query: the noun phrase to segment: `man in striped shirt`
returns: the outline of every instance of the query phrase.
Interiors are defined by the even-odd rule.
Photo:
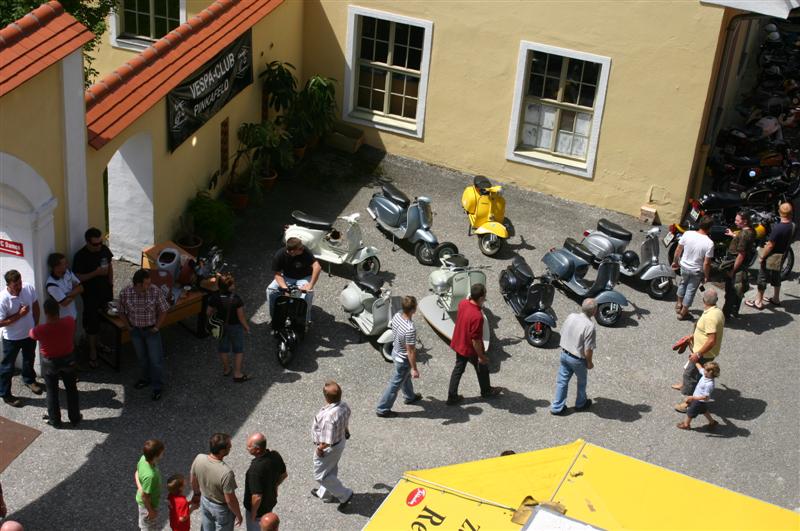
[[[326,404],[316,415],[312,427],[312,437],[315,448],[313,459],[314,477],[320,486],[311,491],[312,495],[328,503],[339,502],[339,508],[343,509],[351,500],[353,496],[352,489],[345,487],[338,478],[338,465],[345,447],[346,441],[349,437],[349,420],[351,413],[349,406],[341,400],[342,392],[341,388],[337,382],[330,380],[325,383],[323,390]]]
[[[387,388],[383,394],[377,407],[376,413],[378,417],[389,418],[396,417],[397,413],[391,410],[399,390],[402,390],[405,404],[412,404],[422,399],[422,394],[414,392],[412,378],[418,378],[419,374],[416,364],[416,330],[412,319],[417,307],[417,302],[414,296],[405,296],[402,301],[402,311],[396,313],[391,320],[390,327],[394,334],[392,355],[394,363],[394,369]]]

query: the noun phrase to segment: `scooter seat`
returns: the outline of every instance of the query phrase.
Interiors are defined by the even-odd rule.
[[[739,193],[731,192],[709,192],[700,199],[700,203],[705,209],[730,208],[742,205],[744,201]]]
[[[598,230],[613,238],[625,241],[630,241],[632,238],[632,233],[620,226],[602,217],[598,222],[597,225]]]
[[[760,166],[761,162],[760,158],[756,156],[734,156],[729,159],[732,164],[736,166]]]
[[[410,203],[408,196],[391,184],[387,183],[382,185],[382,190],[385,196],[402,207],[407,208]]]
[[[309,215],[299,210],[296,210],[291,213],[293,219],[300,224],[311,228],[323,230],[328,230],[333,226],[333,221],[324,219],[314,216]]]
[[[532,281],[535,277],[533,272],[528,263],[520,256],[515,256],[512,261],[512,268],[514,272],[524,279],[528,281]]]
[[[464,255],[458,254],[453,254],[455,255],[450,255],[442,259],[442,263],[446,266],[457,268],[464,268],[469,266],[469,261]]]
[[[481,192],[493,186],[490,180],[486,177],[482,175],[476,175],[473,180],[473,185]]]
[[[582,244],[578,242],[572,238],[567,238],[564,243],[564,247],[567,251],[591,264],[594,259],[594,255]]]
[[[380,295],[380,291],[383,284],[384,284],[384,280],[376,275],[372,274],[363,275],[355,280],[356,284],[361,288],[377,296]]]

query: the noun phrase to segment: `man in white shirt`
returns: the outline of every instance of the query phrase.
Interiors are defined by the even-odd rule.
[[[681,238],[675,252],[672,264],[673,269],[680,270],[681,282],[677,290],[676,312],[678,320],[687,320],[691,319],[688,313],[698,288],[709,279],[714,251],[714,245],[708,234],[713,224],[713,218],[704,215],[699,222],[697,231],[686,231]]]
[[[0,364],[0,395],[5,403],[13,407],[22,407],[21,399],[12,394],[12,378],[18,353],[22,351],[23,356],[22,373],[23,382],[37,395],[43,394],[43,388],[36,380],[34,365],[36,350],[36,342],[28,336],[30,329],[39,324],[40,309],[35,288],[31,285],[22,282],[21,274],[15,270],[10,270],[5,273],[6,288],[0,292],[0,328],[2,328],[3,348],[2,360]]]
[[[312,437],[315,448],[313,459],[314,479],[319,483],[319,487],[311,490],[313,496],[329,503],[339,502],[339,510],[344,509],[353,497],[353,490],[344,486],[338,476],[338,465],[346,445],[346,441],[349,437],[349,422],[351,411],[348,405],[342,401],[342,390],[337,382],[330,380],[325,383],[323,390],[326,404],[316,415],[312,427]]]
[[[49,295],[53,297],[60,306],[60,318],[70,316],[77,321],[77,311],[75,300],[83,291],[83,287],[77,277],[72,271],[68,269],[68,264],[65,256],[60,253],[53,253],[48,256],[47,262],[50,273],[46,283],[46,289]]]
[[[592,400],[587,398],[586,391],[589,370],[593,369],[593,354],[596,347],[595,324],[592,320],[597,310],[597,302],[591,298],[587,298],[582,302],[581,311],[569,315],[562,326],[560,344],[561,349],[560,364],[557,380],[556,396],[550,407],[550,414],[558,416],[565,415],[568,385],[573,373],[577,379],[577,395],[575,405],[575,411],[587,410],[592,404]]]

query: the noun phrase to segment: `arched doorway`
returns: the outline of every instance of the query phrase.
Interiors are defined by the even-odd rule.
[[[153,170],[152,141],[151,134],[141,133],[129,138],[114,154],[107,165],[108,193],[107,200],[110,248],[117,259],[124,259],[134,263],[139,263],[142,249],[153,245],[154,241]]]
[[[20,271],[24,281],[35,286],[41,299],[47,275],[46,259],[48,254],[55,250],[55,240],[53,218],[53,212],[57,204],[46,181],[29,164],[9,154],[0,151],[0,236],[2,248],[0,255],[0,273],[13,269]],[[0,289],[5,289],[5,281],[0,274]]]

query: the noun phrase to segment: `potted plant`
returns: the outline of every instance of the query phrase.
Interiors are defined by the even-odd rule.
[[[265,70],[259,74],[259,78],[263,80],[262,91],[262,120],[266,121],[268,118],[268,111],[270,107],[277,113],[283,112],[289,109],[294,101],[297,91],[297,80],[292,71],[296,69],[292,64],[278,61],[272,61],[266,65]]]
[[[319,139],[333,130],[336,117],[336,95],[335,90],[336,80],[315,74],[308,80],[302,90],[298,95],[298,99],[302,99],[309,119],[309,124],[312,142],[314,146]]]
[[[180,228],[175,241],[178,246],[194,257],[198,257],[199,251],[203,244],[203,239],[196,233],[195,228],[194,219],[192,215],[187,212],[180,216]]]
[[[288,133],[274,123],[269,121],[258,123],[242,123],[237,132],[239,144],[230,172],[228,185],[226,191],[235,209],[246,208],[250,195],[254,195],[258,198],[262,189],[271,189],[277,176],[271,162],[274,156],[286,158],[281,147],[288,139]],[[246,164],[245,170],[240,173],[241,164]]]
[[[296,95],[296,96],[291,106],[286,113],[279,121],[286,130],[291,140],[294,158],[298,161],[302,159],[305,153],[310,138],[313,134],[313,118],[311,114],[310,100],[306,92],[302,91]]]
[[[214,243],[224,244],[233,237],[234,229],[234,217],[230,207],[224,202],[214,198],[206,191],[200,191],[189,203],[186,211],[194,221],[194,229],[199,237],[209,244]]]

